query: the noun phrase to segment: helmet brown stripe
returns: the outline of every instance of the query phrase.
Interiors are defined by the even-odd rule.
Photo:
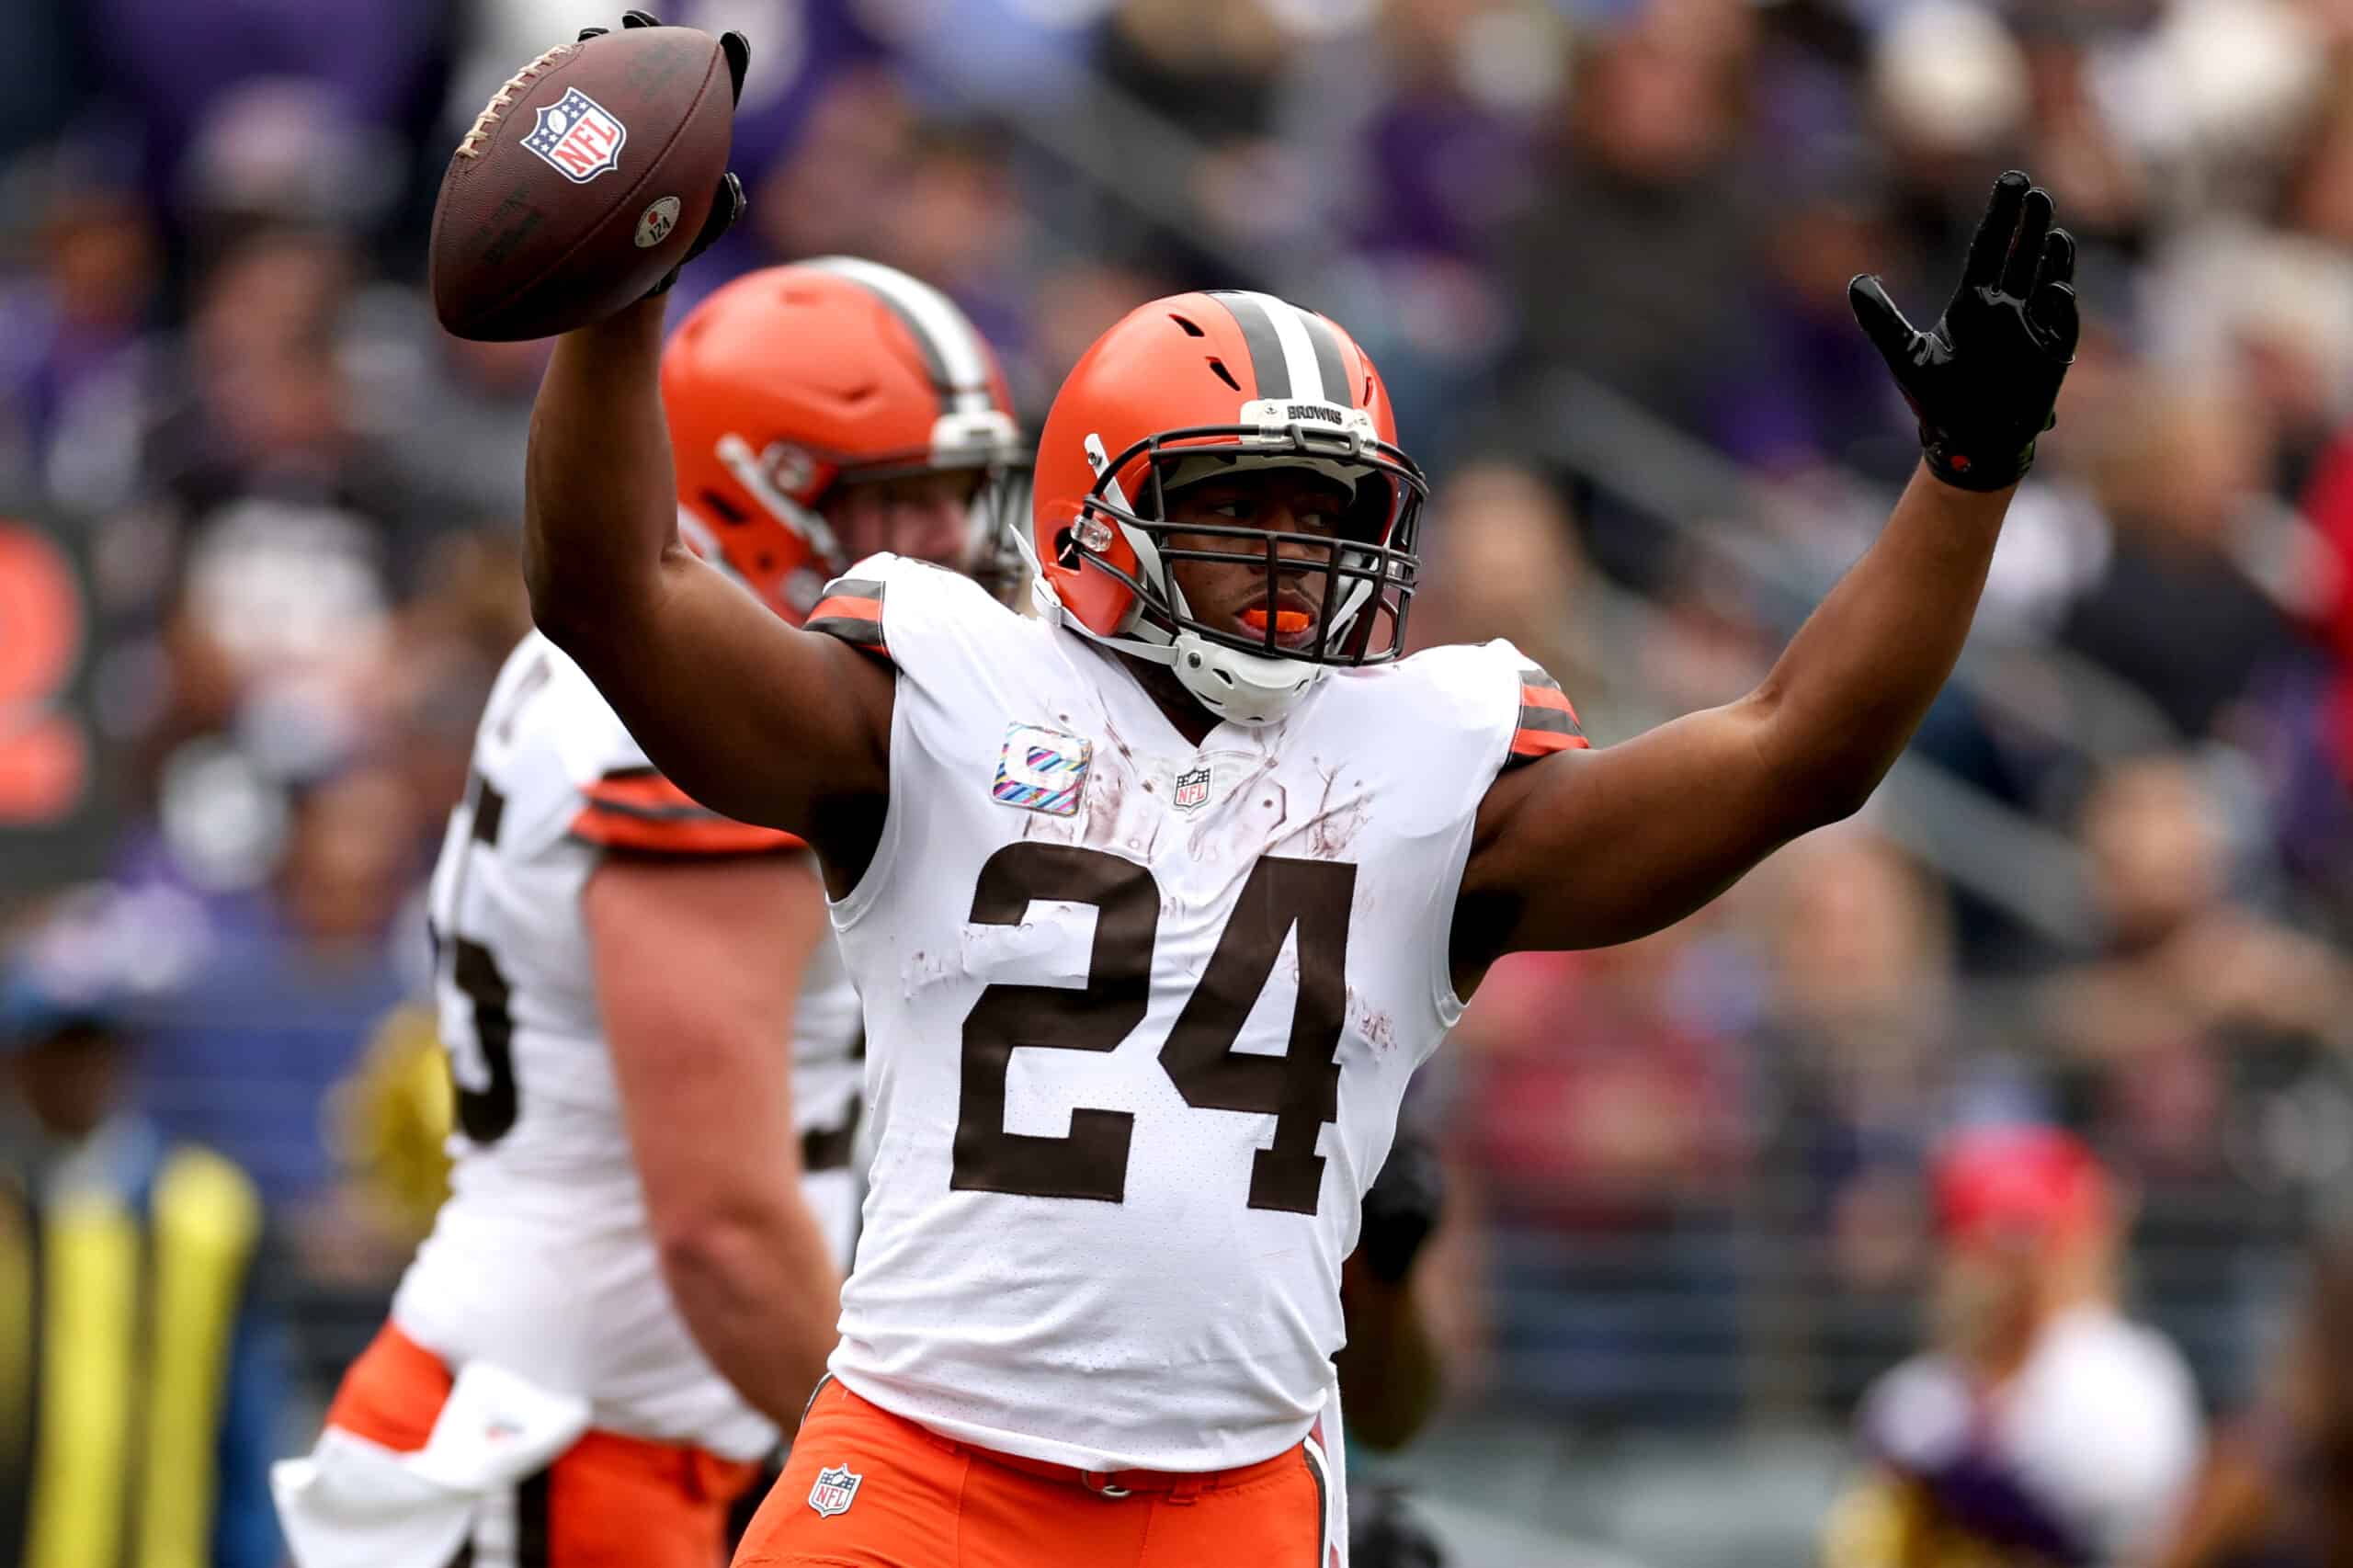
[[[1287,358],[1272,318],[1266,304],[1256,295],[1236,291],[1218,290],[1210,294],[1228,310],[1240,328],[1250,355],[1256,399],[1283,400],[1294,395]]]

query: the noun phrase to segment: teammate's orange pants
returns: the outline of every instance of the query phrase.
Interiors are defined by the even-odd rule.
[[[1122,1471],[1094,1481],[1127,1495],[1095,1490],[1079,1472],[956,1442],[881,1409],[831,1381],[823,1385],[795,1439],[790,1460],[734,1556],[735,1568],[1331,1568],[1337,1559],[1325,1535],[1326,1481],[1312,1444],[1238,1470],[1192,1476]]]
[[[723,1562],[729,1506],[756,1478],[757,1467],[701,1450],[592,1429],[540,1472],[515,1487],[516,1568],[715,1568]],[[440,1359],[388,1324],[346,1373],[325,1423],[401,1453],[423,1449],[453,1381]]]

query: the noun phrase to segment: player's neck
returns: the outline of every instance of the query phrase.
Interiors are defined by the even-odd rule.
[[[1116,656],[1188,744],[1199,747],[1219,722],[1184,687],[1169,667],[1115,650]]]

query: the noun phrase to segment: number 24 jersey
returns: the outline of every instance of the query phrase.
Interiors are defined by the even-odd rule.
[[[833,913],[844,959],[866,1008],[874,1161],[833,1371],[859,1395],[954,1437],[1080,1469],[1214,1470],[1264,1460],[1302,1439],[1323,1407],[1342,1335],[1338,1271],[1356,1241],[1361,1195],[1386,1159],[1404,1085],[1460,1015],[1448,959],[1452,914],[1480,799],[1502,767],[1584,742],[1557,687],[1506,642],[1433,650],[1392,665],[1334,673],[1277,725],[1218,727],[1196,748],[1182,738],[1121,663],[1078,634],[1006,611],[965,578],[881,555],[834,584],[808,624],[884,655],[898,671],[885,826],[873,861]]]

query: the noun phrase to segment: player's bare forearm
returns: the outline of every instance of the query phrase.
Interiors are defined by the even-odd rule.
[[[1864,802],[1902,752],[1959,658],[1980,598],[2000,526],[2015,488],[1984,494],[1958,490],[1936,479],[1918,469],[1879,539],[1831,590],[1745,704],[1764,774],[1765,795],[1753,803],[1768,835],[1790,836],[1851,813]]]
[[[543,631],[588,666],[605,638],[648,619],[662,594],[665,566],[674,567],[677,539],[672,460],[658,383],[665,303],[659,296],[558,338],[533,408],[526,461],[525,565],[534,619]]]
[[[665,1281],[698,1346],[746,1402],[789,1432],[799,1419],[837,1339],[840,1278],[823,1235],[806,1206],[796,1202],[716,1220],[705,1227],[665,1239],[660,1255]]]
[[[835,639],[798,631],[687,549],[678,538],[673,461],[657,385],[663,314],[658,298],[560,338],[535,405],[527,465],[526,562],[535,621],[585,669],[661,771],[701,802],[733,817],[800,834],[838,859],[857,859],[825,806],[834,801],[878,798],[885,789],[892,681],[888,670]]]

